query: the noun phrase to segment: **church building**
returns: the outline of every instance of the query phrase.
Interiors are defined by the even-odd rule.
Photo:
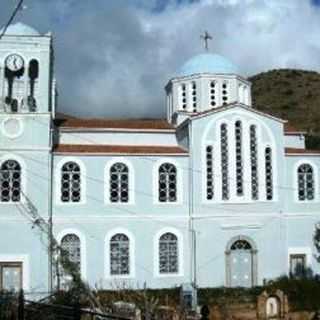
[[[125,288],[171,288],[190,283],[198,287],[247,287],[256,286],[282,275],[300,275],[307,271],[320,272],[313,240],[314,231],[320,220],[319,189],[320,151],[306,149],[304,133],[291,127],[287,121],[255,109],[251,97],[251,84],[227,58],[206,52],[193,57],[173,73],[165,87],[166,103],[166,119],[88,119],[57,115],[57,94],[54,70],[53,40],[51,34],[41,34],[29,26],[18,23],[10,26],[0,42],[0,290],[25,288],[26,293],[37,295],[49,291],[56,283],[48,247],[50,233],[69,254],[70,259],[77,264],[82,277],[89,284],[102,289]],[[38,228],[41,218],[48,224],[49,230]]]

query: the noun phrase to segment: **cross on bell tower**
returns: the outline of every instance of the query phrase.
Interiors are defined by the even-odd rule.
[[[204,46],[206,51],[208,51],[209,50],[208,41],[213,39],[211,35],[207,32],[209,31],[205,31],[203,35],[200,35],[200,37],[204,42]]]

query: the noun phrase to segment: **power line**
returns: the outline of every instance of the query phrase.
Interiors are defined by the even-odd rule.
[[[10,17],[8,21],[5,25],[0,35],[0,41],[5,34],[8,28],[14,19],[20,9],[24,8],[22,7],[23,3],[24,0],[19,0],[18,5],[17,3],[16,7]]]

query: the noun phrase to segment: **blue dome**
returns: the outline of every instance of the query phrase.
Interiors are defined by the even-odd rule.
[[[186,62],[178,72],[177,76],[181,77],[184,76],[188,76],[194,74],[206,73],[223,74],[239,74],[238,68],[231,62],[222,56],[215,54],[211,54],[205,53],[207,54],[200,54],[192,58]]]
[[[10,25],[7,29],[5,35],[18,36],[38,36],[40,35],[38,31],[31,27],[27,25],[20,22],[17,23],[12,25]],[[3,29],[1,29],[0,32],[1,34],[3,31]]]

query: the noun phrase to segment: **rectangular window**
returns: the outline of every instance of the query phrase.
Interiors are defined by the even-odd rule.
[[[294,254],[290,255],[290,275],[294,277],[303,277],[306,273],[306,255],[304,254]]]
[[[22,263],[14,262],[15,263],[5,262],[0,262],[0,288],[1,290],[18,292],[22,287]]]

